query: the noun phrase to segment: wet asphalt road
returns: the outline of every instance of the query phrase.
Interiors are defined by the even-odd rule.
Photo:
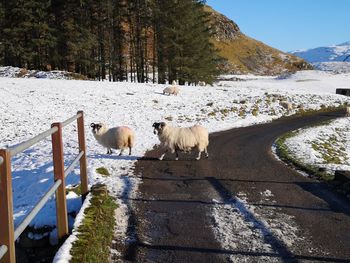
[[[156,150],[149,152],[146,158],[137,162],[135,174],[142,178],[138,196],[130,200],[132,207],[132,214],[129,224],[129,233],[135,239],[125,249],[124,260],[132,262],[230,262],[229,255],[239,255],[244,257],[247,262],[259,262],[262,256],[283,262],[350,262],[350,202],[333,192],[326,186],[313,179],[304,177],[274,158],[270,148],[276,139],[285,132],[315,123],[335,118],[344,114],[343,113],[323,113],[311,116],[283,118],[268,124],[259,125],[212,134],[210,138],[209,151],[210,157],[196,162],[193,156],[182,154],[179,161],[174,161],[174,156],[168,154],[163,161],[153,160],[160,155]],[[213,218],[210,209],[217,204],[212,200],[220,200],[225,204],[240,192],[246,193],[250,204],[257,204],[261,207],[276,207],[279,212],[292,216],[305,238],[296,248],[290,248],[276,237],[269,238],[274,253],[255,252],[249,249],[223,249],[219,241],[215,239],[213,231]],[[267,189],[271,191],[276,202],[262,201],[259,193]]]

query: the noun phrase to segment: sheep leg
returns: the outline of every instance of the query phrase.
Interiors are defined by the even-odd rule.
[[[129,154],[130,156],[132,152],[132,148],[130,147],[129,147]]]
[[[124,149],[121,149],[120,152],[119,156],[121,156],[123,153]]]
[[[109,148],[107,148],[107,154],[110,154],[108,155],[112,154],[112,150]]]
[[[163,160],[163,159],[165,155],[168,151],[167,149],[161,156],[159,159],[159,160]]]
[[[209,155],[206,147],[205,150],[204,149],[206,156],[206,158],[209,158]]]
[[[196,159],[196,160],[200,160],[202,151],[200,151],[199,150],[198,155]]]
[[[178,151],[175,151],[176,156],[175,160],[179,160],[179,156]]]

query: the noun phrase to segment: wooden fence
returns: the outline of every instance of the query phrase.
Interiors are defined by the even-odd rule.
[[[50,129],[27,141],[13,148],[5,149],[0,149],[0,262],[13,263],[16,261],[15,254],[15,241],[21,234],[50,198],[55,194],[56,200],[56,207],[57,229],[59,239],[63,238],[69,234],[67,208],[65,188],[65,178],[74,168],[80,161],[80,170],[81,190],[83,199],[88,192],[87,163],[86,158],[86,151],[84,125],[84,115],[81,110],[76,115],[61,123],[53,123]],[[54,183],[42,198],[16,229],[14,229],[13,214],[12,182],[11,163],[11,158],[21,152],[50,136],[51,135],[52,141],[52,146],[54,173]],[[62,128],[71,123],[77,119],[77,125],[79,149],[79,153],[69,166],[65,170],[64,161],[62,135]]]

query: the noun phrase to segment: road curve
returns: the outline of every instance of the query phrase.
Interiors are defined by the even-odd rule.
[[[137,197],[131,199],[132,214],[129,224],[129,233],[133,239],[125,249],[124,260],[132,262],[232,262],[232,256],[237,256],[243,262],[350,262],[350,204],[346,199],[334,193],[324,185],[313,179],[303,177],[280,161],[276,160],[271,151],[272,144],[282,134],[298,128],[344,115],[344,113],[322,113],[308,116],[283,118],[270,123],[216,133],[210,136],[209,159],[194,161],[192,156],[180,155],[180,161],[174,161],[174,156],[168,156],[162,161],[153,160],[160,155],[156,150],[147,153],[146,158],[136,163],[135,175],[142,178]],[[255,251],[250,247],[234,246],[224,248],[215,236],[213,229],[218,226],[213,221],[212,208],[217,205],[217,200],[222,203],[231,203],[238,193],[245,193],[249,204],[265,209],[275,209],[275,213],[289,215],[298,227],[298,245],[289,246],[272,233],[267,241],[273,251]],[[253,213],[244,219],[258,226],[259,217]],[[267,189],[271,191],[274,201],[261,198],[261,194]],[[238,233],[225,233],[231,236]],[[265,233],[271,231],[264,228]]]

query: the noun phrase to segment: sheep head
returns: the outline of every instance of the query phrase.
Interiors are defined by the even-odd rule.
[[[105,132],[107,129],[106,125],[102,123],[91,123],[90,127],[92,128],[92,133],[95,135],[99,135]]]
[[[154,134],[159,135],[161,134],[163,130],[166,125],[166,123],[164,122],[155,122],[152,126],[154,129]]]

